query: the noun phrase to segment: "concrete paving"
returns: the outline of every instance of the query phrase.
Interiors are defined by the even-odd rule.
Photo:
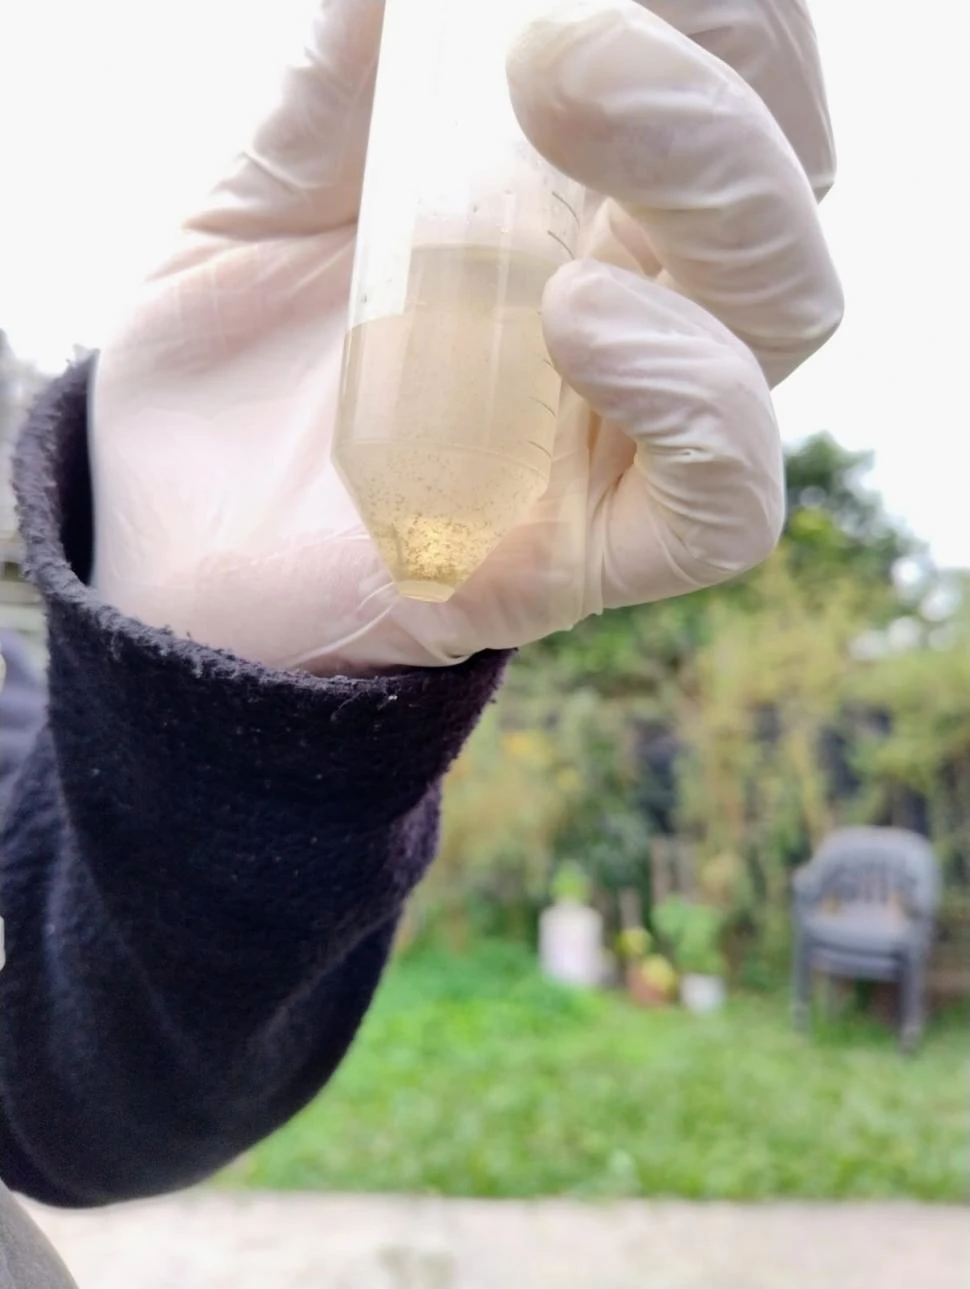
[[[170,1198],[92,1212],[72,1213],[27,1206],[66,1260],[81,1289],[967,1289],[970,1284],[970,1209],[911,1205],[743,1205],[634,1202],[594,1206],[554,1200],[531,1203],[269,1194],[231,1194],[201,1190]]]

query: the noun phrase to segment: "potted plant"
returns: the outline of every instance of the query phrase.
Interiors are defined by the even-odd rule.
[[[653,919],[658,933],[671,948],[676,966],[680,974],[680,997],[687,1009],[698,1014],[706,1014],[720,1009],[725,1002],[727,966],[721,943],[724,916],[715,908],[674,895],[661,902],[654,910]]]
[[[603,945],[602,916],[590,903],[591,884],[583,868],[574,862],[566,862],[556,870],[551,886],[553,903],[541,913],[539,929],[539,949],[541,970],[546,977],[564,984],[585,987],[595,987],[603,983],[606,966]]]
[[[617,938],[617,954],[624,967],[627,990],[634,1001],[643,1006],[663,1006],[676,996],[677,974],[669,960],[658,954],[649,954],[654,939],[643,926],[631,926],[620,932]]]

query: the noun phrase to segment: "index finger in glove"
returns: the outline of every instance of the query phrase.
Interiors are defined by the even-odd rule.
[[[283,72],[275,104],[229,171],[186,225],[189,229],[242,240],[324,232],[345,224],[356,216],[360,198],[384,8],[383,0],[321,0],[301,56]]]
[[[815,195],[794,150],[760,96],[732,68],[632,0],[585,0],[571,9],[531,23],[509,54],[508,71],[513,104],[520,123],[534,145],[557,167],[594,190],[612,197],[645,228],[650,244],[675,287],[716,316],[755,353],[770,384],[778,384],[833,333],[842,316],[842,292],[819,225]]]

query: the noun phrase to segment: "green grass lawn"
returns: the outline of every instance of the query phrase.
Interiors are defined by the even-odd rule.
[[[891,1033],[859,1016],[825,1026],[808,1040],[791,1032],[785,997],[738,996],[721,1017],[698,1019],[678,1010],[642,1012],[618,997],[577,995],[540,981],[527,954],[507,946],[490,946],[462,959],[424,953],[393,966],[353,1051],[326,1092],[291,1124],[221,1174],[221,1185],[284,1189],[432,1193],[451,1196],[526,1197],[555,1194],[591,1198],[642,1196],[748,1199],[778,1197],[966,1199],[968,1191],[968,1035],[965,1016],[953,1015],[934,1024],[915,1057],[900,1056]]]

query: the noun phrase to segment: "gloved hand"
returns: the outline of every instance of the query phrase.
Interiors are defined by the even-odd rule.
[[[783,462],[769,391],[830,336],[841,318],[841,292],[818,223],[816,201],[832,183],[833,153],[814,36],[803,0],[654,0],[650,11],[631,0],[583,0],[527,27],[508,55],[514,111],[537,149],[592,191],[581,256],[550,279],[542,307],[547,347],[566,384],[549,492],[463,588],[444,606],[400,599],[329,460],[382,4],[374,0],[323,0],[303,62],[286,71],[277,106],[233,168],[180,231],[172,254],[140,288],[129,312],[100,354],[93,387],[91,445],[96,517],[95,585],[105,598],[133,617],[270,665],[331,674],[453,663],[483,649],[519,646],[608,608],[666,598],[729,578],[763,560],[778,538],[783,518]]]

